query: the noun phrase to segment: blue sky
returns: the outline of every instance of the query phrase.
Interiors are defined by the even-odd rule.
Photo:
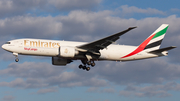
[[[176,101],[179,99],[180,89],[180,59],[179,48],[170,51],[169,56],[144,60],[125,62],[111,62],[113,61],[96,62],[96,67],[91,68],[90,72],[79,70],[78,67],[81,62],[77,61],[62,67],[51,65],[51,57],[24,56],[22,55],[19,56],[20,61],[16,64],[14,60],[16,58],[10,53],[0,49],[0,101],[82,101],[132,101],[169,101],[171,100]],[[180,47],[180,36],[179,32],[180,20],[180,9],[179,5],[180,1],[176,0],[167,0],[163,1],[151,0],[148,1],[142,0],[91,0],[13,0],[0,0],[0,43],[1,45],[7,41],[14,39],[25,38],[30,38],[53,39],[59,40],[82,41],[90,42],[100,38],[105,37],[133,26],[139,27],[122,36],[117,42],[117,44],[138,45],[162,24],[165,23],[170,24],[166,35],[162,43],[161,47],[175,46]]]

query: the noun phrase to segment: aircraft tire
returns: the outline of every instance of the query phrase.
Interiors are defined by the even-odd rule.
[[[91,62],[91,66],[94,67],[95,65],[94,61],[92,64]]]
[[[83,66],[83,70],[87,69],[86,68],[86,66]]]
[[[89,71],[90,69],[90,67],[87,67],[86,70]]]
[[[88,61],[87,64],[90,65],[91,65],[91,61]]]
[[[81,65],[79,65],[79,69],[83,68],[83,66]]]
[[[14,60],[17,62],[20,60],[17,58]]]

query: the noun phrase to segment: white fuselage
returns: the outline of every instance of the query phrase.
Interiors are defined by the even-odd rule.
[[[8,41],[11,43],[9,44],[5,44],[1,47],[4,49],[10,52],[19,54],[28,55],[43,56],[47,56],[54,57],[59,56],[59,47],[66,46],[74,48],[77,46],[80,46],[87,43],[83,42],[82,42],[64,41],[51,40],[33,39],[18,39],[16,40]],[[100,57],[96,60],[103,60],[120,61],[126,61],[142,59],[151,58],[153,57],[164,56],[164,54],[152,54],[148,53],[145,51],[143,51],[129,57],[123,58],[122,57],[130,53],[136,49],[138,47],[136,46],[118,45],[112,45],[114,44],[110,45],[106,48],[102,50],[100,50]],[[78,55],[77,55],[76,54],[74,58],[70,58],[73,60],[78,59],[82,59],[86,57]]]

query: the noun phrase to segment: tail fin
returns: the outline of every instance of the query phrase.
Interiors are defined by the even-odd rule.
[[[137,49],[134,50],[134,51],[123,57],[122,58],[128,57],[136,54],[144,50],[147,52],[154,51],[154,50],[158,50],[160,47],[160,45],[166,33],[167,29],[169,25],[167,24],[163,24],[153,33],[143,42],[139,45]]]
[[[141,45],[143,44],[147,46],[143,48],[145,49],[143,50],[150,51],[151,51],[159,49],[162,41],[165,35],[169,25],[167,24],[162,24],[159,28],[146,39]]]

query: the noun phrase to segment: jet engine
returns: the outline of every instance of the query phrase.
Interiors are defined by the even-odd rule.
[[[77,54],[79,53],[74,49],[76,48],[72,47],[68,47],[63,46],[59,47],[59,56],[62,57],[68,58],[72,58]]]
[[[73,61],[69,59],[65,59],[57,57],[52,57],[52,64],[55,65],[64,66],[72,62]]]

